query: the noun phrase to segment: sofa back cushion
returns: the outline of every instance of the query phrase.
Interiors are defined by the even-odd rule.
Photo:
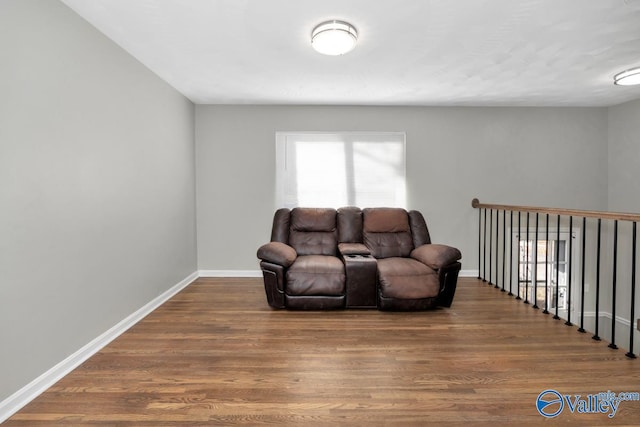
[[[339,243],[363,243],[363,235],[362,210],[357,207],[342,207],[337,210],[337,221],[338,239]]]
[[[336,209],[328,208],[295,208],[291,210],[290,222],[289,245],[295,249],[298,255],[337,255]]]
[[[408,257],[414,248],[409,222],[409,218],[406,210],[399,208],[367,208],[363,210],[363,236],[365,245],[369,248],[372,254],[376,258],[403,257]]]

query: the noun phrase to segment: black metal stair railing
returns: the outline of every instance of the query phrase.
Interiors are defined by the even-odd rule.
[[[586,313],[593,313],[593,340],[600,341],[600,316],[611,317],[611,328],[608,335],[608,347],[614,350],[618,349],[616,342],[617,323],[628,324],[629,332],[626,356],[635,360],[634,344],[635,324],[635,320],[637,251],[637,223],[640,219],[640,214],[492,204],[484,204],[473,198],[472,207],[478,209],[478,279],[512,296],[535,309],[542,308],[541,313],[548,315],[553,308],[553,318],[559,320],[561,300],[563,304],[564,325],[573,326],[572,311],[579,317],[578,333],[586,333],[585,320]],[[631,238],[630,258],[631,264],[630,281],[618,274],[619,229],[619,221],[631,224]],[[603,220],[613,227],[612,236],[611,263],[611,282],[601,284],[602,264],[603,255]],[[594,301],[586,301],[588,289],[586,264],[595,261],[595,273],[590,278],[589,283],[595,283]],[[629,318],[618,312],[618,299],[629,302]],[[568,239],[561,240],[561,224],[568,224]],[[603,313],[602,291],[610,297],[610,301],[605,301],[605,310],[609,309],[610,313]],[[581,229],[574,234],[574,218],[581,218]],[[588,257],[587,240],[593,246],[595,241],[595,253]],[[555,217],[555,233],[550,236],[550,217]],[[595,237],[587,232],[588,225],[596,225]],[[540,215],[544,215],[544,234],[540,234]],[[579,237],[581,245],[574,249],[573,239]],[[564,283],[562,294],[560,275],[562,269]],[[544,259],[538,259],[541,247],[544,254]],[[540,262],[544,262],[544,272],[540,271]],[[535,212],[535,220],[531,226],[531,216]],[[576,279],[574,274],[580,274],[579,284]],[[594,224],[587,219],[596,219],[598,223]],[[574,266],[574,254],[579,267]],[[514,219],[514,213],[517,213],[517,225]],[[514,252],[518,257],[515,265]],[[540,278],[544,274],[544,283]],[[580,251],[579,257],[575,252]]]

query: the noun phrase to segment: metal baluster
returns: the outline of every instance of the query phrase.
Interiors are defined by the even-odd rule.
[[[525,285],[524,304],[529,304],[529,282],[530,270],[529,266],[530,262],[529,239],[529,217],[531,215],[527,211],[526,220],[526,231],[525,254]]]
[[[513,276],[513,211],[510,211],[510,266],[509,270],[510,274],[509,285],[509,291],[508,295],[513,296],[512,290]]]
[[[567,320],[564,324],[568,326],[572,326],[571,318],[572,286],[572,267],[573,227],[573,216],[569,216],[569,253],[567,259],[568,270],[567,291]]]
[[[499,211],[500,210],[496,209],[496,236],[495,234],[496,242],[495,267],[495,288],[499,288],[498,284],[499,280],[499,272],[498,268],[499,262],[498,264],[499,246]]]
[[[578,332],[585,333],[586,331],[584,328],[584,323],[585,301],[584,303],[585,295],[585,279],[586,243],[586,217],[583,217],[582,226],[582,246],[581,279],[581,314],[580,327],[578,328]]]
[[[521,231],[521,213],[522,212],[518,211],[518,251],[517,249],[518,257],[518,266],[517,283],[517,287],[516,300],[521,300],[520,293],[520,265],[521,267],[520,258],[520,253]]]
[[[595,332],[592,338],[597,341],[600,341],[601,339],[598,334],[599,328],[599,308],[600,272],[601,250],[601,218],[598,218],[597,237],[597,250],[596,273],[596,292],[595,315]]]
[[[533,280],[533,309],[539,309],[537,302],[537,272],[538,274],[537,267],[537,259],[538,251],[537,253],[538,243],[538,237],[539,217],[539,213],[536,213],[535,230],[535,235],[534,250],[533,248],[534,255]]]
[[[493,234],[492,230],[493,224],[493,209],[490,209],[489,230],[489,271],[488,284],[491,285],[492,283],[492,262],[493,242],[493,237],[492,239]]]
[[[502,287],[501,291],[505,293],[505,286],[506,254],[506,210],[503,210],[503,247],[502,268]]]
[[[633,324],[635,317],[635,308],[636,286],[636,257],[637,253],[636,230],[636,222],[633,222],[632,241],[632,264],[631,287],[631,302],[630,321],[629,350],[626,354],[627,357],[632,358],[636,358],[636,356],[633,352],[633,340],[635,331],[634,330]]]
[[[485,207],[484,212],[484,223],[483,244],[483,264],[482,281],[486,283],[486,246],[487,240],[486,242],[487,221],[487,211]]]
[[[546,232],[545,239],[546,243],[545,258],[545,296],[544,307],[543,314],[549,314],[548,307],[548,302],[549,270],[549,251],[550,247],[549,242],[549,214],[546,214]]]
[[[556,252],[555,263],[556,269],[555,292],[555,313],[553,319],[560,320],[559,313],[559,258],[560,244],[559,246],[560,238],[560,219],[561,219],[560,215],[557,215],[557,220],[556,243]]]
[[[618,230],[618,220],[614,220],[614,230],[613,265],[612,290],[612,313],[611,336],[611,342],[608,346],[609,348],[616,349],[618,348],[615,342],[615,335],[616,313],[616,305],[617,271],[617,252]]]
[[[482,208],[478,209],[478,277],[477,277],[479,281],[482,277],[481,276],[481,266],[482,244]]]

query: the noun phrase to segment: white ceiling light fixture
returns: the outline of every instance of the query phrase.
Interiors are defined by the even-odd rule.
[[[630,69],[617,74],[614,77],[614,84],[623,86],[638,85],[640,84],[640,67]]]
[[[350,51],[354,48],[357,41],[357,30],[350,24],[346,22],[337,20],[330,20],[322,23],[316,26],[312,32],[311,42],[314,49],[320,53],[327,55],[341,55]]]

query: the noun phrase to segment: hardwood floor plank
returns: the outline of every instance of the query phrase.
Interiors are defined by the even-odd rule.
[[[260,279],[198,279],[5,422],[7,426],[185,426],[208,425],[421,425],[539,425],[547,420],[536,411],[536,397],[545,389],[555,389],[564,394],[584,396],[610,390],[617,392],[640,392],[640,362],[624,357],[625,350],[612,350],[575,330],[474,279],[460,279],[452,309],[404,313],[369,310],[319,311],[278,311],[268,308]],[[567,408],[554,420],[566,425],[638,425],[640,421],[640,402],[622,402],[616,415],[571,413]]]

